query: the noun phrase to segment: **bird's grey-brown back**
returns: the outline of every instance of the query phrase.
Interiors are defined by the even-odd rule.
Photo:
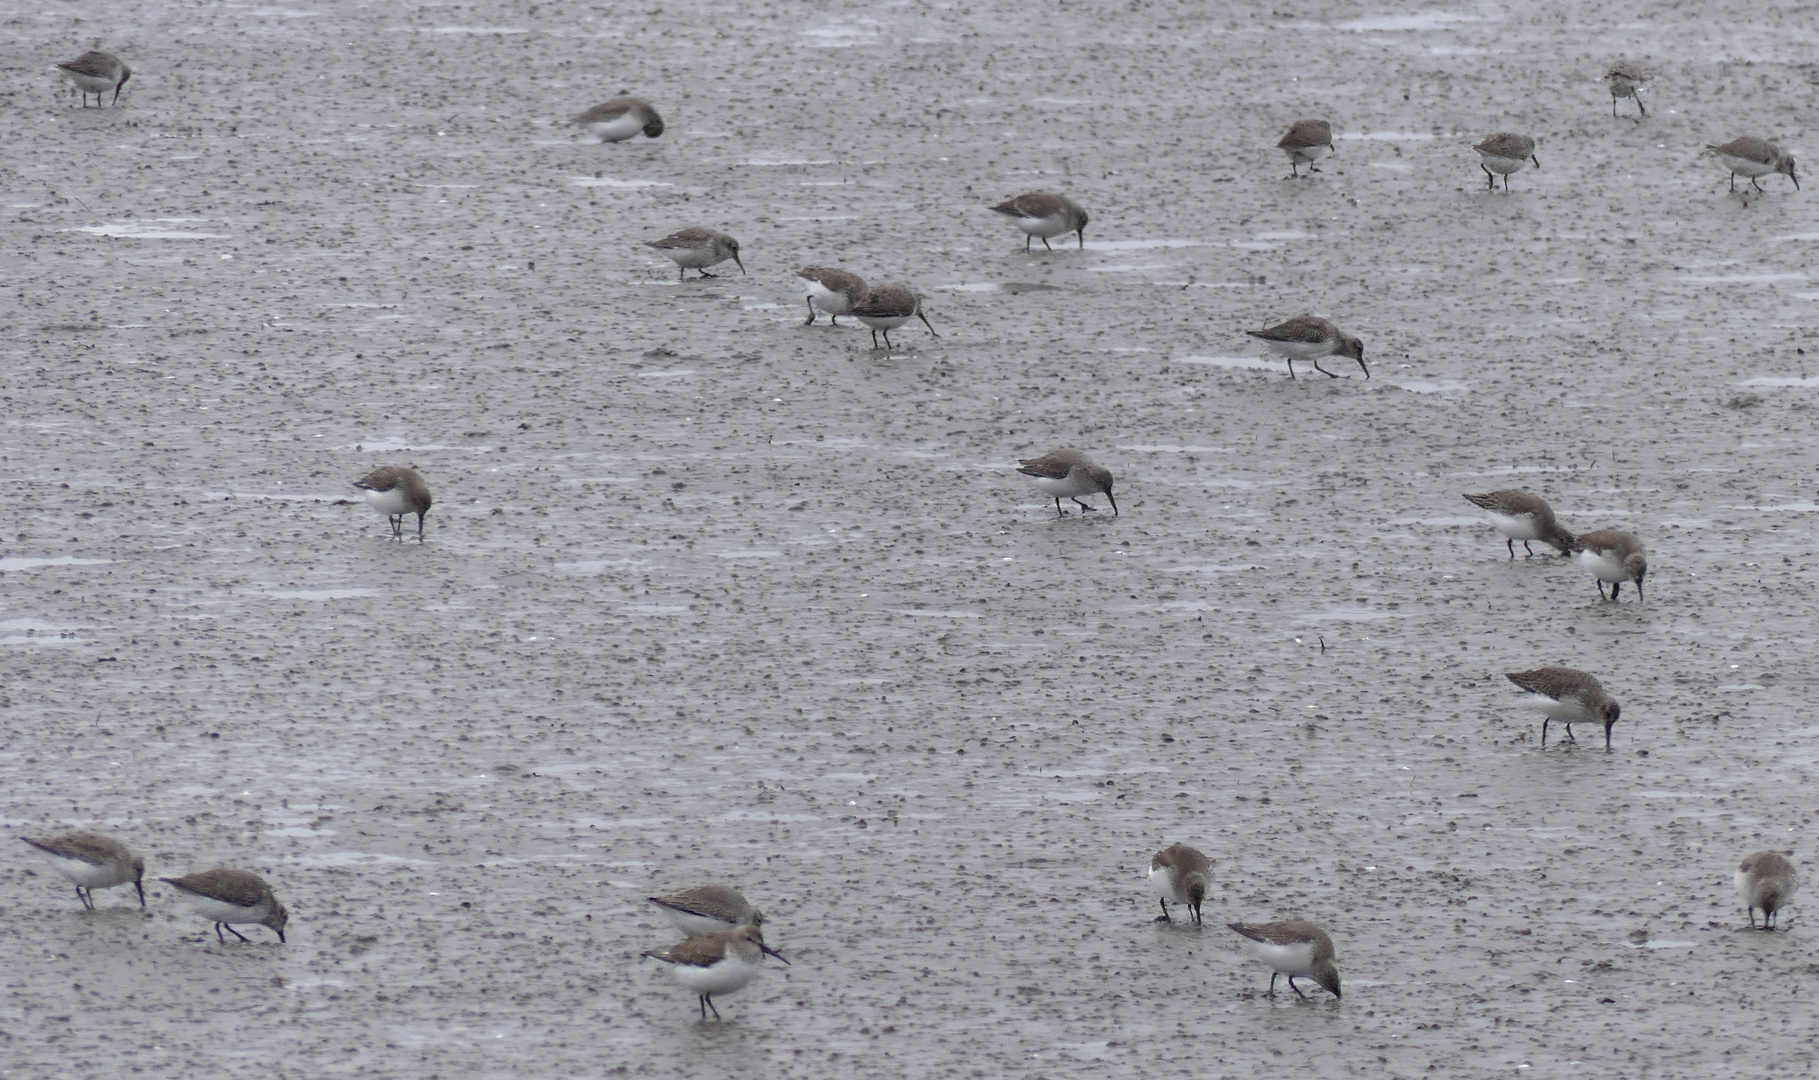
[[[762,913],[749,902],[738,888],[720,883],[709,882],[685,886],[647,899],[674,919],[679,915],[725,924],[724,928],[745,925],[761,927],[763,923]],[[717,928],[677,919],[685,929],[698,924],[702,930]]]

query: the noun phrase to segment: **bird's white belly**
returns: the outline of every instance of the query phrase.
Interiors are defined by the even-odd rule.
[[[1528,158],[1512,158],[1488,154],[1480,153],[1485,168],[1495,173],[1506,176],[1520,170],[1528,164]]]
[[[403,515],[410,512],[407,499],[401,489],[395,488],[389,491],[375,491],[369,490],[366,494],[366,500],[375,510],[390,517]]]
[[[1166,868],[1151,868],[1149,872],[1149,878],[1152,889],[1162,900],[1170,900],[1185,903],[1172,886],[1170,871]]]
[[[1560,720],[1575,722],[1589,718],[1589,713],[1573,698],[1558,700],[1539,694],[1532,694],[1528,695],[1530,702],[1541,709],[1550,720]]]
[[[1775,171],[1774,164],[1722,153],[1715,155],[1729,171],[1746,177],[1755,178],[1763,176]]]
[[[1281,147],[1295,164],[1312,164],[1324,156],[1330,151],[1330,147],[1326,145],[1318,145],[1303,147]]]
[[[612,120],[590,122],[585,125],[586,129],[606,142],[615,142],[631,138],[642,130],[643,125],[636,111],[630,111]]]
[[[78,859],[59,856],[50,856],[56,869],[73,883],[86,889],[107,888],[131,881],[130,875],[122,874],[113,863],[94,864]]]
[[[184,893],[181,897],[194,913],[211,922],[232,923],[257,922],[266,915],[265,905],[243,907],[211,898]]]
[[[1044,217],[1018,217],[1014,219],[1017,226],[1029,236],[1046,239],[1070,231],[1066,218],[1060,214],[1052,214]]]
[[[855,316],[873,330],[886,330],[896,328],[904,324],[913,317],[913,313],[908,314],[883,316],[859,314]]]
[[[1073,472],[1067,476],[1059,479],[1044,477],[1032,477],[1039,489],[1054,498],[1071,498],[1096,492],[1098,488],[1088,480]],[[1166,870],[1160,871],[1166,881]],[[1152,877],[1158,872],[1152,870]]]
[[[1601,581],[1608,583],[1619,583],[1629,580],[1629,575],[1625,569],[1623,560],[1612,554],[1585,550],[1578,553],[1577,559]]]
[[[724,958],[712,965],[704,967],[682,964],[671,964],[672,970],[679,982],[698,993],[716,995],[729,994],[746,986],[755,976],[759,970],[759,965]]]
[[[851,309],[851,299],[844,293],[829,289],[818,281],[807,280],[807,295],[816,307],[831,315],[848,314]]]
[[[682,267],[689,268],[701,268],[725,261],[725,257],[716,255],[710,246],[660,249],[664,255]]]
[[[1507,515],[1492,513],[1491,520],[1494,526],[1501,534],[1513,540],[1531,541],[1542,539],[1536,516],[1527,514],[1519,515]]]
[[[116,80],[110,77],[86,75],[65,71],[63,72],[81,91],[98,96],[106,91],[113,90],[116,85]]]
[[[1257,956],[1277,971],[1286,975],[1297,976],[1310,974],[1313,967],[1313,944],[1307,943],[1282,945],[1265,942],[1252,941],[1251,944]]]

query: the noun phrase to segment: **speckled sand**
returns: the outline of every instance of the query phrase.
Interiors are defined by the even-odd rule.
[[[118,889],[93,913],[22,843],[0,857],[0,1077],[1129,1077],[1743,1077],[1814,1069],[1815,936],[1797,902],[1782,934],[1748,933],[1729,875],[1743,853],[1772,846],[1819,874],[1814,848],[1816,205],[1779,176],[1745,205],[1700,148],[1751,133],[1807,155],[1819,30],[1796,8],[1714,4],[1504,5],[910,4],[150,4],[7,6],[0,106],[0,466],[0,811],[11,834],[95,827],[138,847],[156,877],[227,864],[264,873],[292,912],[289,943],[221,944],[155,883],[147,917]],[[740,883],[786,957],[701,1024],[693,996],[637,955],[676,939],[642,896],[702,876]],[[1570,529],[1630,528],[1649,545],[1648,603],[1599,603],[1590,575],[1560,559],[1516,559],[1459,494],[1519,484],[1548,496]],[[806,328],[794,267],[808,262],[917,286],[939,339],[912,322],[881,357],[858,326]],[[1320,921],[1338,941],[1345,1000],[1263,999],[1268,972],[1222,924],[1294,916]],[[1539,716],[1501,674],[1553,662],[1594,671],[1623,705],[1612,754],[1587,724],[1576,747],[1538,749]],[[1291,380],[1241,332],[1311,311],[1362,337],[1375,378]],[[1059,519],[1012,463],[1069,444],[1114,470],[1122,516]],[[1145,860],[1178,839],[1215,858],[1205,929],[1155,926]],[[415,464],[437,493],[426,544],[395,544],[349,482],[382,463]],[[988,204],[1047,187],[1089,208],[1088,249],[1033,254]],[[735,234],[750,274],[684,284],[643,241],[693,223]],[[624,89],[652,99],[669,125],[660,141],[589,145],[561,120]],[[136,68],[119,109],[78,109],[49,65],[98,46]],[[1276,134],[1303,115],[1332,119],[1340,145],[1314,180],[1290,184]],[[1490,197],[1470,145],[1499,129],[1534,135],[1540,162]],[[1598,76],[1619,57],[1654,71],[1648,120],[1613,119]]]

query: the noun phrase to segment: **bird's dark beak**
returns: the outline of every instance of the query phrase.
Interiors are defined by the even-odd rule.
[[[280,929],[276,931],[281,943],[286,943],[286,938],[283,930]]]
[[[1367,380],[1370,378],[1370,374],[1364,360],[1363,359],[1361,354],[1358,360]]]
[[[1118,512],[1115,499],[1108,490],[1105,494],[1114,512],[1114,516],[1118,516]]]
[[[761,946],[762,952],[767,955],[771,956],[783,962],[787,965],[790,963],[784,956],[768,946]]]
[[[1531,160],[1534,164],[1538,171],[1541,168],[1538,161],[1538,158],[1531,156]]]
[[[144,889],[141,881],[134,882],[142,909],[146,908],[146,903]]]
[[[746,273],[737,251],[732,254],[736,263],[741,270],[742,274]]]
[[[924,322],[925,326],[929,329],[932,336],[940,336],[933,330],[932,325],[930,325],[918,306],[917,315],[919,319]]]

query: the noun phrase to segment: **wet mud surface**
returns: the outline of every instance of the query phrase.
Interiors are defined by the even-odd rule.
[[[1748,132],[1803,154],[1814,30],[1791,11],[1655,5],[1485,5],[1369,11],[1328,3],[1210,14],[1200,5],[857,7],[770,3],[613,10],[576,4],[346,4],[124,6],[106,16],[6,7],[0,516],[0,811],[13,834],[94,827],[137,847],[155,877],[226,864],[265,874],[291,911],[289,942],[226,946],[155,884],[147,916],[115,889],[91,915],[22,843],[0,865],[0,1074],[194,1076],[1050,1076],[1451,1075],[1730,1077],[1812,1068],[1814,940],[1796,901],[1785,934],[1748,933],[1729,875],[1743,853],[1775,847],[1810,867],[1815,720],[1813,202],[1778,176],[1745,203],[1698,149]],[[642,896],[701,877],[741,884],[786,957],[702,1024],[693,997],[638,955],[675,939]],[[1600,603],[1590,575],[1559,558],[1515,559],[1460,493],[1514,485],[1544,493],[1570,529],[1629,528],[1649,546],[1648,602]],[[910,323],[886,356],[858,326],[803,328],[799,264],[912,283],[940,337]],[[1538,747],[1539,717],[1501,674],[1556,662],[1596,672],[1624,707],[1613,743]],[[1269,974],[1222,924],[1301,916],[1332,930],[1346,998],[1262,997]],[[1293,380],[1240,332],[1311,311],[1362,337],[1374,378]],[[1058,517],[1012,464],[1064,444],[1112,468],[1122,516]],[[1206,928],[1155,925],[1146,858],[1176,840],[1215,859]],[[349,483],[378,464],[414,464],[436,491],[426,543],[395,544]],[[1091,212],[1086,249],[1031,254],[989,204],[1040,187],[1067,192]],[[749,275],[685,282],[642,242],[695,223],[738,236]],[[664,111],[663,139],[593,146],[561,119],[627,88]],[[120,109],[77,109],[47,66],[97,46],[136,68]],[[1340,147],[1313,180],[1288,184],[1275,134],[1302,115],[1332,119]],[[1533,134],[1540,163],[1493,197],[1468,146],[1497,129]],[[1598,75],[1619,57],[1655,71],[1648,120],[1613,119]]]

